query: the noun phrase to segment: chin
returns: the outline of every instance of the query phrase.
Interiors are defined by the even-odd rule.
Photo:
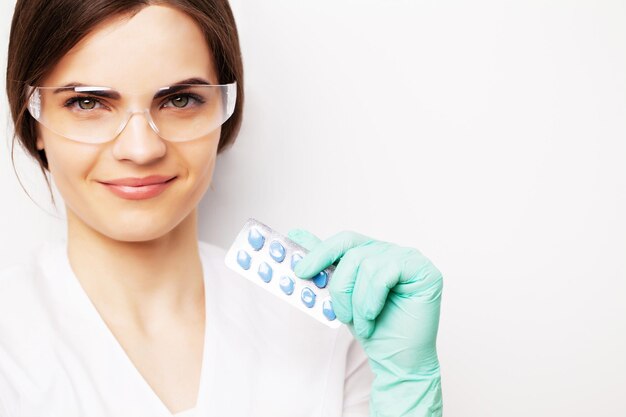
[[[160,219],[156,219],[145,216],[142,220],[117,222],[109,222],[99,232],[113,240],[124,242],[147,242],[156,240],[165,236],[175,228],[176,224],[170,225],[166,224]]]
[[[158,240],[178,231],[183,232],[188,229],[186,220],[194,220],[190,216],[194,210],[188,212],[185,207],[160,207],[156,206],[128,208],[110,207],[104,205],[100,207],[93,207],[91,212],[83,211],[68,210],[68,219],[71,229],[89,229],[112,240],[123,242],[146,242]]]

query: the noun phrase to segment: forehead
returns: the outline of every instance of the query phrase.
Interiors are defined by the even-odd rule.
[[[100,85],[113,87],[121,91],[140,91],[153,89],[185,79],[197,77],[204,78],[213,83],[218,83],[213,57],[201,29],[191,17],[174,8],[163,6],[147,6],[131,17],[127,16],[111,18],[95,28],[76,45],[60,60],[41,85],[57,86],[75,82],[91,85]]]

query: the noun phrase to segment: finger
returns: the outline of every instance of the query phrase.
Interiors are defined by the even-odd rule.
[[[374,241],[368,237],[352,232],[345,231],[339,233],[315,246],[298,264],[295,271],[296,275],[301,278],[310,278],[329,266],[344,255],[347,251],[358,246]]]
[[[364,312],[366,308],[365,305],[368,289],[373,285],[369,281],[373,279],[374,269],[375,267],[370,260],[366,258],[360,263],[356,273],[356,277],[352,299],[352,317],[356,334],[360,338],[369,338],[374,329],[374,321],[366,318]]]
[[[411,248],[402,248],[403,252],[398,263],[400,266],[400,282],[408,285],[403,285],[399,287],[399,294],[406,296],[419,296],[422,302],[430,302],[438,300],[441,296],[443,285],[443,278],[441,273],[435,265],[430,260],[415,249]]]
[[[367,320],[374,320],[380,315],[384,308],[390,291],[396,287],[400,279],[400,268],[396,262],[390,262],[386,261],[384,265],[380,266],[377,270],[372,280],[370,280],[370,287],[366,292],[363,315]]]
[[[339,320],[344,323],[350,323],[353,319],[353,303],[352,299],[359,266],[364,259],[375,254],[381,250],[380,245],[372,243],[372,244],[350,249],[341,259],[334,272],[328,284],[329,291],[332,299],[334,312]]]
[[[370,337],[375,329],[376,319],[385,306],[390,289],[394,287],[398,282],[400,273],[397,262],[388,255],[378,255],[367,258],[362,261],[359,267],[352,300],[353,306],[353,318],[355,330],[359,336],[366,339]]]
[[[303,229],[291,229],[288,233],[288,237],[296,243],[310,251],[318,245],[322,241],[318,237],[307,231]]]

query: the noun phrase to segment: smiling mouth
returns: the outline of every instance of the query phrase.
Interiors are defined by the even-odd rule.
[[[176,178],[176,176],[151,175],[142,178],[134,177],[121,178],[112,180],[100,181],[99,182],[112,185],[119,185],[136,187],[155,184],[164,183]]]
[[[162,177],[158,178],[154,177],[147,177],[142,179],[138,178],[130,178],[117,180],[114,182],[99,182],[117,196],[129,200],[141,200],[153,198],[164,192],[174,181],[178,177],[167,178]]]

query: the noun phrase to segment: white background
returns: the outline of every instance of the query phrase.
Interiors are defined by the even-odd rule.
[[[241,0],[233,3],[239,25],[247,75],[247,103],[244,127],[236,145],[219,159],[214,184],[202,204],[201,238],[227,247],[247,217],[255,217],[285,233],[290,227],[305,227],[325,238],[345,228],[421,250],[444,272],[445,286],[438,344],[443,375],[445,415],[462,417],[593,416],[625,416],[626,359],[626,2],[604,0],[568,1],[264,0]],[[20,188],[10,166],[8,133],[0,151],[0,246],[0,267],[10,263],[43,239],[53,239],[64,233],[64,224],[33,204]],[[30,193],[49,212],[42,176],[17,153],[18,169]],[[6,48],[12,4],[0,6],[2,46]]]

